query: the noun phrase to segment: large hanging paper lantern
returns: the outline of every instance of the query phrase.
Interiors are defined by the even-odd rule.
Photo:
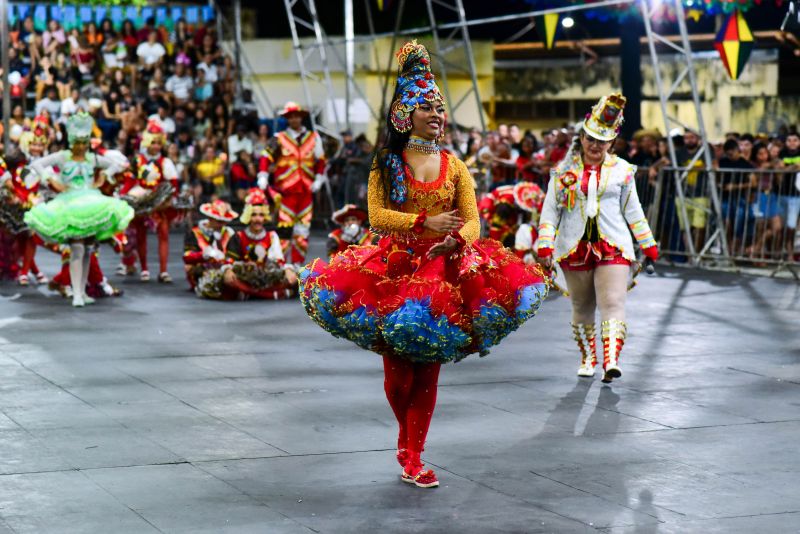
[[[754,45],[754,38],[741,12],[737,11],[729,16],[716,36],[714,45],[720,55],[726,69],[733,80],[737,80],[744,68],[749,58]]]
[[[556,34],[558,30],[560,17],[558,13],[551,13],[536,18],[536,25],[539,35],[545,46],[548,50],[552,49],[555,43]]]

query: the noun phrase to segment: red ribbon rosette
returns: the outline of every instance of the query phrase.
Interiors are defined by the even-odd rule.
[[[574,208],[576,200],[576,194],[578,178],[576,174],[570,171],[568,171],[562,175],[560,179],[564,192],[564,204],[567,209],[571,211]]]

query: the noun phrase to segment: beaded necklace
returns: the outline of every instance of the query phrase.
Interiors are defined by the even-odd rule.
[[[411,136],[406,145],[406,149],[412,150],[426,154],[437,154],[440,152],[440,148],[435,140],[429,140],[416,136]]]

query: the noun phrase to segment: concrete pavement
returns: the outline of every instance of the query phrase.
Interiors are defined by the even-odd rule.
[[[190,295],[180,274],[178,236],[174,236],[173,286],[124,279],[125,296],[79,310],[46,291],[3,283],[0,292],[0,533],[255,532],[265,533],[434,532],[597,532],[616,533],[725,532],[800,532],[800,286],[794,282],[674,269],[643,280],[628,300],[629,338],[622,355],[624,377],[610,386],[575,377],[578,359],[569,331],[569,302],[562,297],[551,298],[536,317],[483,359],[475,357],[443,368],[438,402],[424,458],[439,474],[442,487],[425,491],[401,483],[393,452],[395,422],[383,395],[380,358],[328,335],[307,319],[298,302],[210,302]],[[44,251],[37,255],[49,274],[54,272],[56,256]],[[105,249],[101,264],[112,274],[116,257]]]

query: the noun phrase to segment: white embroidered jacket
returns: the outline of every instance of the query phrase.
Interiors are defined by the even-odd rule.
[[[634,178],[637,167],[614,155],[606,155],[600,174],[596,195],[598,228],[602,239],[620,250],[623,257],[631,261],[635,259],[632,232],[642,249],[656,245],[639,200]],[[554,250],[553,256],[556,261],[562,260],[575,250],[585,232],[587,217],[586,211],[588,198],[581,190],[580,184],[584,169],[581,157],[577,155],[570,161],[564,161],[551,171],[551,176],[539,223],[539,237],[536,249],[549,248]]]

